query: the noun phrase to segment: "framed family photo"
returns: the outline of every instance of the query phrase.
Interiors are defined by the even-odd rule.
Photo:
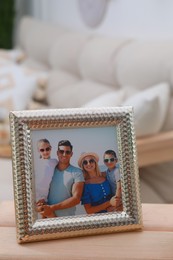
[[[133,112],[132,107],[108,107],[106,108],[87,108],[59,109],[24,111],[10,111],[10,118],[14,192],[17,233],[17,242],[21,243],[78,236],[90,235],[125,231],[138,230],[142,229],[142,218],[139,183],[137,156]]]

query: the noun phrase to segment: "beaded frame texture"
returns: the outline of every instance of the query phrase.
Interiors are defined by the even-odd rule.
[[[13,179],[17,234],[17,242],[21,243],[61,238],[108,233],[136,230],[142,229],[142,216],[140,196],[138,169],[134,122],[133,107],[108,107],[106,108],[85,108],[63,109],[58,109],[27,111],[10,111],[10,122],[12,153]],[[79,128],[106,127],[112,126],[116,127],[117,139],[119,155],[119,160],[122,188],[123,212],[116,212],[96,214],[88,214],[75,216],[40,219],[36,219],[35,210],[33,180],[33,162],[32,145],[31,130],[42,130],[72,128]]]

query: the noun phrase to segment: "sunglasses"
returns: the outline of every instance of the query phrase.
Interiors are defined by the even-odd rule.
[[[40,152],[49,151],[51,150],[51,147],[48,147],[44,149],[42,148],[41,147]]]
[[[67,151],[59,149],[60,150],[58,150],[60,154],[61,152],[62,156],[65,152],[65,154],[70,155],[71,153],[71,151],[67,150]]]
[[[104,159],[105,164],[106,163],[111,162],[113,162],[117,159],[115,158],[111,158],[107,159]]]
[[[89,163],[90,164],[95,163],[95,160],[93,159],[89,159],[91,160],[84,160],[82,164],[85,165],[87,165]]]

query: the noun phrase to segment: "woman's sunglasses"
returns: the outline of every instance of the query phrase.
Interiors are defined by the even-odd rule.
[[[89,163],[90,164],[95,163],[95,160],[93,159],[89,159],[91,160],[84,160],[82,164],[85,165],[87,165]]]
[[[40,152],[49,151],[51,150],[51,147],[48,147],[44,149],[42,148],[41,147]]]
[[[113,162],[117,159],[115,158],[111,158],[107,159],[104,159],[105,164],[106,163],[111,162]]]

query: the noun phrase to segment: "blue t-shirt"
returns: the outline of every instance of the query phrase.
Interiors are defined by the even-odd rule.
[[[48,204],[51,205],[56,204],[65,200],[71,197],[72,197],[72,187],[74,183],[80,182],[84,182],[84,179],[82,171],[78,168],[71,165],[68,168],[62,171],[58,170],[56,166],[53,177],[51,182],[50,187],[48,198]],[[75,215],[75,213],[76,207],[73,207],[69,208],[55,211],[56,216],[70,216]]]
[[[106,170],[106,174],[107,180],[108,180],[111,187],[112,193],[114,195],[116,194],[116,190],[117,186],[116,184],[119,180],[120,182],[120,174],[119,169],[120,168],[116,167],[114,169],[110,171],[109,169]]]
[[[101,204],[109,200],[112,196],[112,194],[110,186],[108,180],[105,180],[104,182],[96,184],[88,183],[84,185],[84,189],[82,197],[82,204],[91,204],[91,206],[96,206]],[[103,211],[96,212],[98,213],[107,212],[106,210],[101,210]]]

